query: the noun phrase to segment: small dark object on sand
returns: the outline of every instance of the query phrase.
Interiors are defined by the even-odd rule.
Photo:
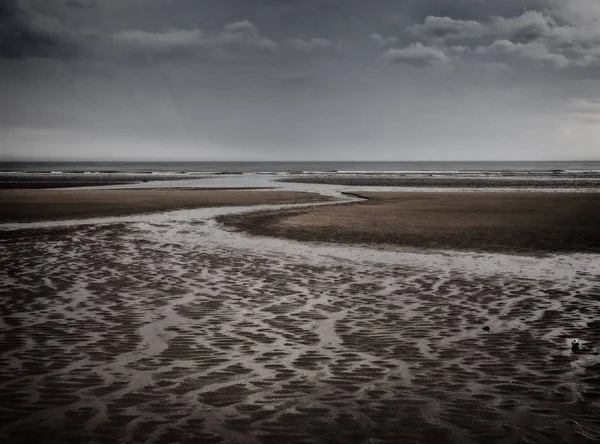
[[[483,330],[488,331],[490,331],[490,327],[489,326],[485,326],[484,325]]]
[[[574,351],[578,351],[580,346],[580,343],[578,339],[573,339],[571,343],[571,350]]]

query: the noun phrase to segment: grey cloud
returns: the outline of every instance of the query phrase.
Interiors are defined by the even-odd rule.
[[[436,48],[430,47],[418,42],[402,49],[390,49],[385,52],[383,56],[384,60],[393,63],[400,63],[420,67],[441,63],[446,63],[450,61],[450,58],[442,51]]]
[[[410,27],[410,32],[415,36],[419,38],[444,40],[455,39],[462,39],[481,38],[485,32],[484,26],[476,21],[471,21],[455,20],[449,17],[441,17],[427,16],[423,24],[414,25]]]
[[[122,60],[132,56],[136,62],[139,56],[152,56],[155,60],[164,57],[169,58],[194,54],[203,51],[210,51],[224,55],[247,51],[271,53],[277,50],[278,45],[275,41],[261,36],[257,28],[248,20],[233,21],[225,24],[220,31],[209,33],[196,28],[167,27],[166,29],[150,31],[137,28],[133,28],[111,32],[103,32],[97,29],[70,28],[62,21],[48,14],[38,12],[39,8],[33,8],[34,3],[12,0],[2,0],[0,4],[0,57],[15,59],[31,57],[65,58],[86,57],[90,58],[99,57],[105,61],[114,58]],[[64,3],[67,7],[89,9],[97,4],[92,0],[71,0]]]
[[[224,28],[225,32],[231,35],[243,35],[255,37],[258,37],[258,31],[254,25],[247,20],[244,20],[226,24]]]
[[[564,55],[550,52],[546,46],[540,42],[529,43],[525,44],[521,43],[514,43],[508,40],[498,40],[486,47],[478,47],[475,52],[482,55],[496,54],[507,55],[515,55],[522,58],[532,60],[538,62],[550,64],[557,68],[564,68],[569,66],[569,61]]]
[[[448,46],[458,41],[467,49],[465,53],[472,51],[480,55],[512,55],[521,59],[550,64],[558,68],[564,68],[568,66],[588,67],[597,64],[600,59],[600,28],[596,25],[600,17],[600,10],[594,16],[594,9],[590,10],[591,17],[584,19],[580,15],[578,21],[568,24],[564,17],[564,10],[548,8],[544,12],[531,10],[512,17],[493,16],[483,22],[458,20],[448,17],[427,16],[424,23],[411,26],[410,31],[413,36],[425,42],[433,42],[443,51],[447,51]]]
[[[289,56],[294,53],[304,61],[308,57],[331,54],[340,51],[344,46],[344,42],[340,40],[333,41],[322,37],[288,38],[277,41],[262,36],[256,26],[247,20],[227,23],[221,31],[212,34],[198,29],[172,29],[167,31],[151,32],[139,30],[120,31],[111,36],[114,52],[124,57],[147,54],[152,55],[154,59],[180,57],[201,54],[222,59],[231,56],[238,56],[244,53],[250,54],[255,53],[274,54],[281,49],[280,55],[285,55]],[[289,58],[284,59],[289,63]]]
[[[427,16],[450,17],[460,20],[468,21],[471,20],[480,22],[488,21],[492,16],[511,17],[522,14],[525,10],[537,10],[549,7],[556,0],[446,0],[423,0],[407,2],[409,5],[409,13],[413,19],[413,23],[418,22],[422,23]]]
[[[556,22],[551,18],[538,11],[527,11],[519,16],[510,18],[498,17],[494,17],[489,26],[489,32],[496,37],[504,37],[510,40],[521,43],[525,43],[552,35],[552,29],[556,26]]]
[[[212,34],[205,33],[199,29],[175,29],[159,32],[151,32],[139,30],[132,30],[117,32],[112,37],[112,41],[120,46],[120,50],[131,51],[139,51],[148,53],[155,57],[166,57],[190,55],[205,50],[224,51],[257,50],[255,51],[274,52],[277,48],[277,43],[261,36],[255,26],[246,20],[226,24],[222,31]]]
[[[0,155],[49,152],[48,156],[149,156],[159,153],[162,157],[249,160],[298,157],[364,159],[367,153],[375,158],[424,159],[539,158],[564,155],[565,143],[581,157],[596,155],[600,126],[578,126],[597,117],[594,101],[569,102],[572,97],[592,97],[600,87],[600,2],[596,0],[333,0],[95,0],[0,1],[0,82],[3,86],[0,111]]]
[[[64,27],[57,19],[41,15],[29,10],[23,3],[15,0],[3,1],[0,7],[0,57],[15,59],[30,57],[48,56],[59,58],[66,58],[73,57],[79,54],[81,50],[80,42],[75,34]]]
[[[398,39],[397,37],[393,36],[388,37],[384,37],[380,34],[378,33],[374,33],[370,35],[371,40],[372,40],[380,45],[385,46],[391,44],[397,43]]]
[[[326,50],[332,48],[334,45],[330,40],[322,38],[312,38],[310,39],[293,39],[288,42],[289,46],[300,51],[305,51]]]
[[[552,0],[550,3],[551,10],[554,15],[562,21],[575,27],[585,24],[592,24],[597,21],[600,16],[600,3],[595,0],[571,0],[567,1],[559,0]]]
[[[574,65],[581,68],[595,68],[600,66],[600,48],[577,48],[573,48],[573,53],[577,56],[573,62]]]
[[[557,25],[552,18],[538,11],[527,11],[522,14],[514,17],[492,17],[486,22],[456,20],[448,17],[427,16],[424,23],[410,27],[411,34],[422,39],[435,40],[441,42],[451,40],[461,40],[504,39],[524,43],[550,36]]]
[[[111,37],[114,43],[126,51],[152,53],[153,56],[173,56],[191,54],[204,44],[204,36],[200,30],[173,30],[161,32],[150,32],[139,30],[130,30],[116,33]]]
[[[94,0],[67,0],[65,4],[69,7],[78,8],[92,8],[96,6],[96,1]]]
[[[266,51],[272,51],[277,49],[277,45],[274,41],[260,36],[256,27],[247,20],[226,24],[223,31],[208,39],[207,43],[210,45],[221,46],[225,46],[229,45],[236,46],[244,46]]]

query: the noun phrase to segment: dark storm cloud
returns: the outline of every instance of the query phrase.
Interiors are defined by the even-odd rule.
[[[600,90],[600,3],[596,0],[177,0],[0,0],[0,92],[3,105],[0,109],[0,155],[10,152],[44,153],[44,148],[55,155],[136,155],[239,159],[274,158],[365,158],[365,146],[379,158],[467,158],[560,156],[562,143],[569,140],[584,155],[597,149],[599,112],[594,91]]]
[[[130,57],[135,64],[142,55],[155,61],[188,56],[210,56],[215,60],[230,60],[238,56],[249,60],[247,54],[279,53],[287,63],[294,50],[303,61],[303,53],[333,53],[340,49],[359,50],[369,41],[388,47],[383,54],[385,60],[429,66],[435,61],[445,61],[458,46],[465,49],[462,53],[474,60],[477,55],[498,56],[505,64],[513,54],[516,60],[530,60],[534,63],[550,61],[552,65],[563,68],[568,65],[583,67],[598,64],[600,48],[600,28],[589,13],[595,7],[586,0],[576,0],[567,7],[557,0],[534,0],[527,2],[507,0],[457,0],[452,2],[437,0],[395,2],[388,0],[369,2],[362,0],[306,0],[284,1],[248,0],[199,1],[179,0],[176,8],[167,8],[162,1],[148,0],[140,21],[135,14],[140,6],[136,3],[108,1],[101,6],[105,13],[118,12],[129,19],[127,25],[116,29],[104,30],[67,24],[58,19],[61,4],[56,2],[53,17],[51,8],[42,9],[39,2],[5,1],[2,7],[2,38],[0,56],[14,58],[35,56],[50,57],[68,57],[81,56],[122,61]],[[97,6],[96,2],[88,0],[71,0],[63,4],[76,8]],[[185,17],[198,19],[191,24]]]
[[[33,13],[18,0],[3,0],[0,4],[0,57],[13,58],[15,59],[34,56],[45,56],[62,58],[76,56],[80,50],[78,38],[64,28],[60,22],[55,18],[40,15]]]

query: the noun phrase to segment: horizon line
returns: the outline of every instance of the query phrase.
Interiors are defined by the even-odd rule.
[[[399,163],[452,163],[467,162],[471,163],[498,162],[518,162],[522,163],[529,162],[600,162],[600,158],[594,159],[540,159],[512,160],[489,159],[487,160],[450,160],[446,159],[440,160],[391,160],[387,159],[377,160],[274,160],[202,160],[190,159],[186,160],[146,159],[120,159],[116,160],[106,159],[0,159],[0,163],[98,163],[102,162],[107,163],[210,163],[384,163],[388,162]]]

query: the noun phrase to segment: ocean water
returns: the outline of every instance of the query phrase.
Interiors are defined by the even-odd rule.
[[[152,174],[183,174],[187,175],[202,174],[313,174],[323,173],[334,174],[425,174],[514,175],[532,174],[530,175],[563,174],[581,176],[600,176],[600,161],[522,162],[384,162],[348,162],[340,161],[338,162],[0,162],[0,172],[9,173],[67,173]]]

